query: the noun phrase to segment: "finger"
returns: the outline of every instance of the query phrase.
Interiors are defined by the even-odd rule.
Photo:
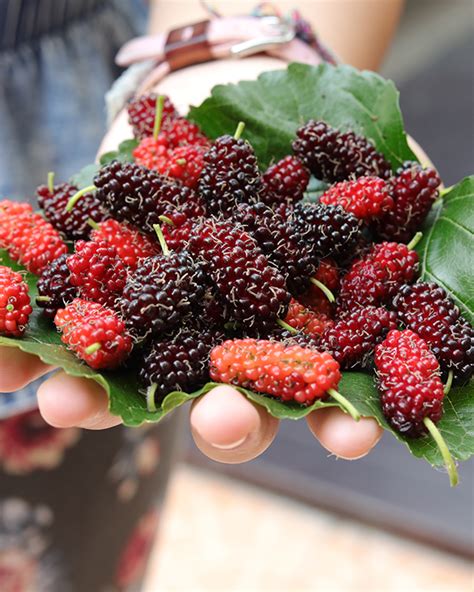
[[[38,393],[38,403],[39,409],[45,421],[54,427],[62,428],[75,426],[95,430],[110,428],[121,423],[120,418],[111,414],[108,410],[108,395],[101,386],[93,380],[69,376],[63,372],[59,372],[39,386]]]
[[[314,436],[318,439],[322,446],[340,458],[352,460],[365,456],[375,446],[382,436],[383,431],[373,418],[362,418],[357,422],[337,407],[331,407],[318,410],[311,413],[307,418],[308,425]]]
[[[222,385],[214,389],[196,401],[191,408],[190,417],[192,434],[197,447],[207,456],[213,460],[225,463],[233,464],[245,462],[256,458],[268,448],[275,437],[278,430],[279,421],[269,415],[264,409],[251,403],[247,398],[232,387]]]
[[[0,347],[0,392],[12,392],[23,388],[31,382],[51,371],[54,368],[45,364],[36,356],[23,352],[17,348],[9,347]]]

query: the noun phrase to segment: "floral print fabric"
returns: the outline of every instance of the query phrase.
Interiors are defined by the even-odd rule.
[[[0,592],[139,592],[149,556],[157,534],[160,511],[170,467],[170,455],[177,434],[176,419],[171,418],[158,426],[131,428],[119,427],[104,431],[94,432],[75,429],[56,429],[45,423],[37,410],[0,421]]]
[[[65,591],[70,589],[63,577],[63,573],[60,550],[54,548],[51,544],[50,532],[54,518],[50,508],[41,504],[35,505],[19,498],[8,498],[0,501],[0,591],[5,592],[47,592],[48,590],[61,587]]]
[[[80,436],[80,429],[72,428],[59,430],[50,426],[43,421],[38,411],[33,411],[17,415],[0,422],[0,466],[6,474],[26,474],[36,469],[52,469],[59,465],[67,448],[75,444]]]

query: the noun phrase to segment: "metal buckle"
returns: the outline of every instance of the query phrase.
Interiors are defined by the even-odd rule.
[[[232,57],[240,58],[262,52],[287,43],[294,39],[296,33],[292,24],[288,21],[276,16],[265,16],[259,17],[263,24],[263,28],[268,30],[268,35],[259,38],[241,42],[232,46],[230,52]]]

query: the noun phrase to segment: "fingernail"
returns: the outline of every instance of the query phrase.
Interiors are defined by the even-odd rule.
[[[247,440],[248,436],[249,435],[247,435],[242,438],[232,443],[226,444],[217,444],[211,443],[212,446],[217,449],[222,450],[232,450],[239,447],[240,446]]]

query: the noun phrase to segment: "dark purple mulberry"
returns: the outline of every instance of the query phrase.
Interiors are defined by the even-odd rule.
[[[331,127],[323,121],[311,120],[297,130],[297,137],[293,143],[293,151],[304,163],[317,178],[331,183],[342,181],[355,177],[368,176],[375,176],[386,179],[391,175],[391,168],[390,164],[381,153],[380,154],[369,140],[352,132],[343,132]]]
[[[396,315],[382,307],[367,306],[357,308],[343,315],[331,326],[326,329],[320,339],[320,348],[330,353],[338,362],[342,368],[365,367],[369,364],[377,344],[381,342],[389,331],[396,328]]]
[[[66,262],[69,254],[65,254],[60,257],[48,265],[42,273],[37,283],[39,297],[36,301],[37,305],[44,309],[44,315],[53,319],[58,309],[63,308],[77,297],[77,288],[70,283],[70,272]]]
[[[402,286],[393,302],[393,307],[399,319],[404,326],[420,335],[428,344],[440,363],[445,379],[449,370],[453,371],[453,379],[456,384],[466,383],[474,372],[474,331],[472,327],[460,314],[460,310],[449,297],[444,289],[434,283],[428,282],[420,282],[413,285]]]
[[[300,240],[304,242],[311,251],[316,260],[320,258],[331,257],[339,261],[355,254],[357,247],[363,239],[361,228],[361,222],[356,217],[339,206],[327,206],[322,204],[300,203],[296,205],[290,221],[294,234]]]
[[[209,379],[209,355],[213,347],[224,341],[225,335],[218,331],[191,331],[184,328],[172,338],[158,341],[154,343],[144,357],[139,373],[139,379],[142,386],[147,392],[148,397],[153,397],[151,404],[159,403],[169,393],[175,391],[192,392],[203,386]]]
[[[216,139],[204,157],[204,168],[201,174],[199,184],[199,192],[204,200],[208,212],[213,215],[229,214],[238,203],[249,203],[257,201],[262,184],[256,156],[250,144],[242,139],[236,139],[231,136],[227,135]]]
[[[443,412],[443,403],[444,395],[439,364],[435,357],[424,340],[410,330],[399,331],[391,330],[385,340],[376,347],[375,354],[375,363],[383,413],[392,427],[402,434],[412,437],[417,437],[427,432],[424,419],[429,418],[435,424],[441,419]]]
[[[288,290],[296,296],[304,292],[309,286],[309,281],[316,271],[314,258],[302,240],[298,240],[287,221],[278,213],[262,203],[242,204],[235,209],[233,217],[256,241],[263,252],[268,258],[270,263],[274,265],[286,279]]]
[[[438,188],[441,182],[439,175],[434,169],[429,167],[424,169],[420,164],[409,162],[397,171],[397,175],[389,180],[389,190],[394,202],[394,206],[376,222],[377,234],[383,239],[402,242],[408,242],[414,234],[419,229],[439,195]]]
[[[211,278],[219,292],[229,304],[232,319],[250,327],[272,324],[278,319],[285,316],[291,296],[286,289],[285,279],[275,268],[271,266],[253,238],[243,230],[231,222],[208,219],[197,225],[190,240],[190,249],[201,262],[209,278]]]
[[[154,225],[161,224],[160,216],[164,215],[171,219],[176,227],[180,227],[189,220],[204,215],[205,211],[202,201],[194,191],[171,181],[158,173],[135,164],[114,161],[108,165],[102,168],[94,179],[94,183],[97,188],[97,198],[102,201],[115,219],[132,223],[141,230],[150,234],[154,234]]]
[[[205,287],[205,277],[203,272],[186,251],[178,253],[171,252],[169,256],[161,255],[145,259],[129,277],[119,304],[123,317],[131,334],[139,341],[149,336],[157,336],[171,330],[180,323],[192,312],[193,306],[203,298]]]
[[[65,211],[67,205],[70,199],[79,189],[75,186],[65,183],[54,186],[52,193],[46,185],[39,186],[36,191],[38,203],[42,209],[45,217],[52,225],[57,230],[67,239],[71,240],[88,239],[92,229],[88,222],[89,218],[97,223],[104,221],[108,216],[107,212],[102,203],[94,193],[85,193],[70,212]]]
[[[300,159],[290,154],[268,168],[262,176],[263,189],[260,195],[260,200],[273,208],[283,205],[288,205],[296,203],[302,199],[307,188],[310,177],[310,172],[303,164]]]

